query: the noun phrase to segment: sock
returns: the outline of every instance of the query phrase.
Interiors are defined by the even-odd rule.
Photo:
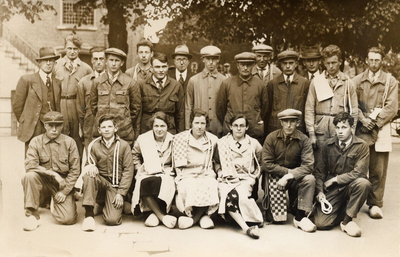
[[[40,210],[36,209],[29,207],[28,209],[27,207],[26,214],[24,214],[28,217],[32,215],[33,216],[38,220],[40,219],[39,211]]]
[[[305,215],[305,211],[303,210],[297,210],[295,218],[296,221],[301,221],[303,217],[307,216]]]
[[[347,225],[351,220],[352,222],[352,218],[350,216],[346,215],[342,223],[344,224],[342,225]]]
[[[94,213],[93,209],[94,211],[94,206],[84,205],[85,211],[85,218],[88,217],[94,217]]]

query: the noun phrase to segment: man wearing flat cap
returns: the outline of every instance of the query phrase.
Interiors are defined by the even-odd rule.
[[[265,196],[263,205],[266,209],[265,219],[270,222],[283,222],[287,220],[287,212],[291,212],[294,216],[293,223],[295,227],[307,232],[314,232],[316,228],[315,224],[306,216],[311,213],[313,209],[313,203],[315,188],[315,179],[312,173],[314,166],[314,159],[312,146],[309,138],[297,129],[300,119],[302,115],[301,111],[293,109],[287,109],[277,114],[279,120],[282,128],[270,133],[267,137],[264,143],[262,153],[262,162],[264,173]],[[290,205],[287,204],[286,190],[288,190]],[[288,211],[287,206],[290,206]]]
[[[306,70],[302,76],[311,81],[313,78],[321,73],[320,67],[321,65],[321,57],[322,57],[319,50],[319,47],[315,46],[308,46],[303,49],[300,58]]]
[[[274,78],[281,74],[281,72],[271,61],[273,57],[273,49],[271,46],[263,44],[258,44],[252,48],[252,53],[253,51],[256,55],[256,64],[253,68],[252,73],[253,77],[255,75],[262,79],[265,83],[266,84]]]
[[[143,38],[138,42],[136,46],[137,50],[137,56],[139,61],[135,66],[128,69],[125,73],[132,78],[135,82],[140,81],[144,81],[151,77],[153,73],[153,71],[151,63],[151,59],[153,56],[153,46],[152,42],[148,40]]]
[[[54,67],[54,72],[57,78],[62,81],[62,92],[60,104],[61,106],[61,113],[63,113],[64,119],[64,124],[63,133],[72,137],[76,141],[80,156],[82,156],[83,150],[83,143],[82,138],[83,134],[79,126],[79,122],[76,99],[77,99],[78,82],[85,76],[92,73],[92,70],[90,66],[79,59],[79,53],[83,42],[77,35],[71,34],[65,38],[65,56],[58,61]]]
[[[278,64],[283,72],[267,84],[268,102],[268,117],[266,121],[266,135],[280,128],[280,122],[277,116],[278,113],[288,108],[296,109],[304,113],[305,103],[309,88],[309,81],[296,73],[296,69],[298,62],[298,52],[287,50],[278,54]],[[305,134],[305,130],[304,117],[300,117],[299,121],[299,130]]]
[[[30,140],[34,137],[44,133],[45,131],[43,120],[44,115],[50,111],[60,111],[61,85],[61,81],[54,76],[56,75],[52,72],[56,60],[61,57],[55,54],[54,48],[48,47],[44,47],[39,49],[39,57],[35,59],[39,65],[39,71],[33,74],[25,75],[20,78],[16,88],[15,96],[12,102],[12,107],[15,115],[19,123],[18,132],[18,139],[25,143],[25,154],[28,149]]]
[[[94,83],[91,90],[91,109],[94,116],[93,132],[93,136],[96,137],[100,136],[97,130],[99,118],[105,114],[112,114],[116,121],[118,129],[117,133],[120,138],[128,142],[132,148],[133,140],[138,136],[138,131],[135,130],[138,116],[141,110],[141,96],[138,88],[133,79],[120,70],[126,59],[126,54],[121,50],[117,48],[109,48],[105,50],[106,64],[106,72],[94,80]]]
[[[44,115],[42,119],[46,131],[44,134],[34,137],[31,141],[26,155],[25,166],[26,172],[22,179],[22,184],[24,192],[24,205],[26,218],[23,225],[23,229],[27,231],[35,230],[40,224],[39,207],[45,194],[51,194],[51,205],[50,210],[52,215],[60,224],[69,225],[74,224],[77,219],[76,207],[73,187],[80,173],[80,158],[76,144],[72,138],[61,133],[64,121],[63,115],[59,112],[51,111]]]
[[[210,45],[202,48],[200,51],[202,62],[206,65],[203,71],[191,77],[188,83],[186,94],[185,111],[185,129],[190,129],[190,117],[192,110],[199,108],[200,109],[207,112],[210,120],[209,128],[207,130],[218,137],[222,137],[222,125],[217,116],[217,97],[222,81],[227,78],[217,71],[217,66],[220,60],[221,50],[215,46]]]
[[[217,99],[217,113],[218,117],[223,124],[223,135],[227,134],[230,130],[230,121],[232,117],[239,114],[243,114],[247,117],[249,124],[249,129],[247,130],[247,134],[262,143],[264,134],[264,119],[267,109],[267,99],[266,88],[262,80],[257,77],[252,75],[251,72],[256,60],[256,56],[254,53],[246,52],[235,55],[235,61],[236,61],[239,74],[223,81]]]
[[[189,81],[190,78],[194,75],[188,68],[189,63],[191,58],[192,60],[192,56],[189,52],[189,48],[185,45],[179,45],[175,48],[175,52],[171,55],[171,57],[174,61],[175,68],[169,69],[168,72],[168,76],[178,81],[182,86],[184,94],[186,93],[187,85]]]

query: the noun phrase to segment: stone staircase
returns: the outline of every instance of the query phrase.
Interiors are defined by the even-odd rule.
[[[27,74],[36,72],[38,69],[37,65],[31,61],[4,37],[0,37],[0,136],[9,136],[16,135],[17,123],[16,119],[12,111],[11,102],[12,91],[15,90],[18,81],[21,76]]]

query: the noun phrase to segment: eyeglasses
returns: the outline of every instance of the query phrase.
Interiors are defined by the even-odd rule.
[[[183,62],[184,63],[188,62],[188,59],[186,58],[176,58],[175,61],[179,62]]]

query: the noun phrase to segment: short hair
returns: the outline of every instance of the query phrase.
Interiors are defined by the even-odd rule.
[[[345,122],[347,120],[350,126],[352,127],[354,123],[354,118],[347,112],[340,112],[334,117],[333,122],[333,123],[335,126],[340,122]]]
[[[81,47],[83,43],[81,39],[81,38],[76,35],[72,34],[71,34],[67,36],[64,41],[65,41],[64,47],[66,46],[68,41],[73,43],[76,47],[81,48]]]
[[[242,118],[245,119],[246,126],[250,125],[249,124],[248,120],[246,116],[242,114],[235,114],[237,115],[233,115],[233,116],[230,120],[230,125],[232,125],[234,121],[235,121]]]
[[[158,53],[156,54],[152,57],[151,64],[153,64],[153,61],[157,59],[158,60],[163,63],[167,63],[168,62],[168,58],[167,55],[166,55],[162,53]]]
[[[153,50],[153,46],[152,42],[144,38],[143,38],[137,43],[136,48],[137,46],[137,52],[140,46],[145,46],[149,47],[152,52]]]
[[[116,121],[113,115],[109,114],[105,114],[103,115],[99,118],[98,127],[100,127],[103,122],[110,120],[113,122],[114,126],[118,126],[116,125]]]
[[[206,124],[208,127],[210,120],[209,122],[209,118],[208,113],[198,108],[194,109],[193,109],[192,113],[191,111],[190,120],[191,125],[195,117],[199,117],[204,116],[206,120]]]
[[[91,54],[93,54],[95,52],[105,52],[106,48],[105,47],[97,46],[96,47],[92,47],[89,52]]]
[[[370,52],[375,53],[377,53],[381,55],[383,61],[384,56],[385,58],[385,54],[383,50],[384,49],[382,49],[378,47],[372,47],[368,49],[367,56],[368,58],[368,55]]]
[[[166,124],[168,129],[167,116],[164,112],[160,111],[159,111],[155,113],[154,113],[150,119],[148,124],[149,124],[152,129],[153,126],[156,118],[157,119],[164,121]]]
[[[325,60],[325,59],[333,56],[337,56],[339,60],[342,60],[342,53],[339,47],[335,45],[329,45],[323,49],[321,53],[323,60]]]

